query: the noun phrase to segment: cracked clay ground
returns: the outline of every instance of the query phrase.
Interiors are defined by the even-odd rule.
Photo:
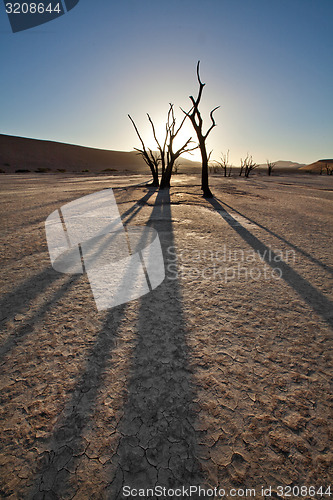
[[[281,485],[327,486],[332,479],[331,426],[331,395],[332,365],[330,354],[332,339],[332,178],[323,176],[230,178],[212,177],[212,188],[217,198],[210,202],[201,197],[197,177],[174,176],[172,190],[159,193],[143,184],[149,177],[75,177],[56,175],[2,176],[1,217],[1,420],[0,426],[1,468],[0,498],[16,499],[100,499],[115,500],[124,498],[122,487],[144,488],[200,485],[204,487],[255,488],[259,498],[262,487],[272,487],[273,498]],[[50,266],[43,222],[50,213],[67,202],[107,187],[112,187],[125,225],[149,225],[158,231],[164,254],[167,279],[148,295],[106,311],[97,312],[86,275],[59,274]]]

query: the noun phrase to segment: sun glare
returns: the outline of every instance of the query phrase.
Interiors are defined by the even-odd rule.
[[[181,157],[194,161],[200,161],[201,158],[199,149],[192,149],[197,147],[197,140],[195,132],[190,122],[185,121],[182,127],[175,138],[173,144],[173,151],[175,152],[186,144],[186,143],[191,137],[191,142],[187,145],[187,149],[192,151],[182,153]],[[146,147],[154,151],[158,151],[158,147],[153,135],[152,128],[148,122],[145,127],[142,137]],[[162,119],[155,122],[152,116],[157,138],[162,148],[165,139],[166,131],[166,123]],[[176,126],[181,124],[182,116],[176,118]]]

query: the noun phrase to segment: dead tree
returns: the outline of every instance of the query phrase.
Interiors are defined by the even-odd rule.
[[[178,174],[179,169],[181,165],[181,163],[177,160],[176,160],[173,167],[172,174]]]
[[[276,164],[276,163],[271,162],[268,160],[266,160],[268,170],[267,172],[270,177],[271,174],[273,169],[275,168]]]
[[[164,143],[164,150],[162,156],[164,163],[164,172],[162,172],[162,176],[160,185],[160,189],[169,188],[170,186],[170,182],[176,160],[178,159],[181,154],[195,150],[199,146],[189,147],[189,146],[192,141],[191,137],[176,151],[173,150],[174,145],[174,141],[182,127],[185,121],[186,115],[183,119],[179,127],[176,127],[176,121],[174,113],[173,104],[169,103],[169,108],[166,125],[166,135]]]
[[[248,178],[251,171],[255,169],[258,165],[257,164],[253,162],[252,157],[253,156],[249,156],[247,159],[246,163],[245,172],[245,177]]]
[[[174,113],[173,104],[170,103],[166,122],[165,133],[165,137],[163,143],[158,140],[154,124],[149,114],[147,115],[152,128],[154,138],[158,149],[158,153],[152,151],[151,149],[146,147],[142,138],[134,122],[130,115],[128,115],[142,144],[142,149],[135,148],[150,168],[153,176],[153,181],[152,185],[157,187],[160,186],[160,189],[169,188],[171,177],[174,172],[174,167],[176,161],[182,153],[189,152],[197,148],[199,146],[189,147],[192,140],[191,136],[177,151],[174,151],[174,141],[182,127],[186,118],[186,115],[183,119],[179,127],[176,127],[176,119]],[[161,180],[159,183],[159,166],[161,163]]]
[[[327,163],[325,165],[327,175],[333,175],[333,166]]]
[[[158,150],[160,154],[161,168],[162,172],[162,178],[163,178],[165,174],[166,164],[166,157],[165,153],[166,149],[166,145],[168,138],[168,128],[166,124],[166,130],[165,139],[162,147],[156,135],[156,132],[154,124],[149,114],[147,113],[148,118],[152,128],[154,138],[157,145]]]
[[[242,176],[243,170],[244,172],[245,164],[245,159],[244,161],[241,159],[240,167],[239,176]]]
[[[151,171],[153,178],[152,186],[157,187],[159,186],[158,166],[161,160],[149,147],[147,150],[134,121],[130,115],[128,115],[140,140],[142,145],[142,149],[134,148],[142,157],[146,163],[149,167]]]
[[[240,175],[241,176],[243,171],[244,171],[244,175],[247,179],[248,178],[251,171],[255,169],[258,165],[257,164],[253,162],[252,156],[249,156],[248,153],[246,157],[243,161],[241,158],[241,167],[239,176]]]
[[[197,136],[199,148],[201,153],[202,163],[202,173],[201,188],[203,192],[203,196],[208,197],[213,197],[209,187],[208,172],[208,156],[206,148],[206,141],[208,136],[211,131],[216,125],[213,115],[214,111],[220,107],[218,106],[210,112],[210,116],[212,124],[209,128],[206,133],[203,133],[203,122],[199,108],[200,101],[202,96],[202,92],[205,84],[201,82],[199,71],[200,60],[197,64],[197,76],[199,87],[198,95],[196,99],[192,96],[189,97],[193,105],[189,113],[182,110],[185,114],[190,119]]]
[[[220,161],[216,161],[216,162],[221,169],[222,169],[224,173],[224,177],[227,177],[228,170],[228,166],[229,168],[229,175],[230,177],[231,170],[231,166],[229,166],[229,155],[229,149],[226,154],[222,153],[221,154]]]

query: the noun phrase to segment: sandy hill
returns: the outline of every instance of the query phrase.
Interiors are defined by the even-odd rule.
[[[275,163],[275,170],[278,169],[285,169],[296,170],[301,168],[306,165],[295,162],[283,160],[279,160],[273,163]],[[267,163],[257,165],[261,168],[267,169]]]
[[[7,172],[14,172],[20,169],[27,169],[33,171],[40,169],[49,169],[53,171],[57,171],[57,169],[64,169],[69,172],[76,171],[81,171],[87,169],[93,172],[98,172],[108,168],[112,168],[124,170],[131,167],[135,170],[143,171],[144,164],[140,157],[133,152],[127,152],[109,151],[55,142],[4,135],[0,135],[0,167]]]
[[[140,173],[149,172],[149,168],[142,159],[135,151],[129,152],[105,150],[49,141],[12,136],[0,134],[0,170],[7,173],[13,173],[21,170],[38,171],[55,171],[78,172],[87,171],[95,173],[102,172],[106,170],[123,172]],[[198,163],[185,159],[180,159],[180,171],[184,172],[198,168]]]
[[[323,172],[321,173],[326,173],[327,169],[328,168],[331,172],[333,168],[333,159],[321,159],[311,164],[307,165],[301,168],[301,170],[311,172],[318,173]]]

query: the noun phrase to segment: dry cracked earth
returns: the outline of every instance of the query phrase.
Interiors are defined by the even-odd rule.
[[[141,494],[141,498],[177,498],[175,488],[193,485],[209,488],[223,488],[229,497],[244,498],[245,489],[254,489],[258,498],[300,498],[287,493],[296,486],[314,487],[316,493],[303,488],[302,498],[331,498],[323,495],[332,479],[331,425],[332,335],[332,181],[325,177],[266,177],[258,175],[249,179],[212,177],[214,201],[202,199],[197,177],[175,176],[170,191],[158,192],[145,184],[149,177],[73,177],[66,175],[7,176],[1,177],[1,328],[1,472],[0,497],[12,499],[108,499],[135,498],[135,491],[126,497],[122,487],[143,488],[166,487],[172,493],[168,496]],[[44,229],[45,217],[62,205],[81,196],[112,186],[125,225],[148,225],[157,229],[164,252],[166,279],[148,295],[106,311],[97,311],[86,275],[65,275],[51,269]],[[262,495],[262,488],[272,487],[271,496]]]

